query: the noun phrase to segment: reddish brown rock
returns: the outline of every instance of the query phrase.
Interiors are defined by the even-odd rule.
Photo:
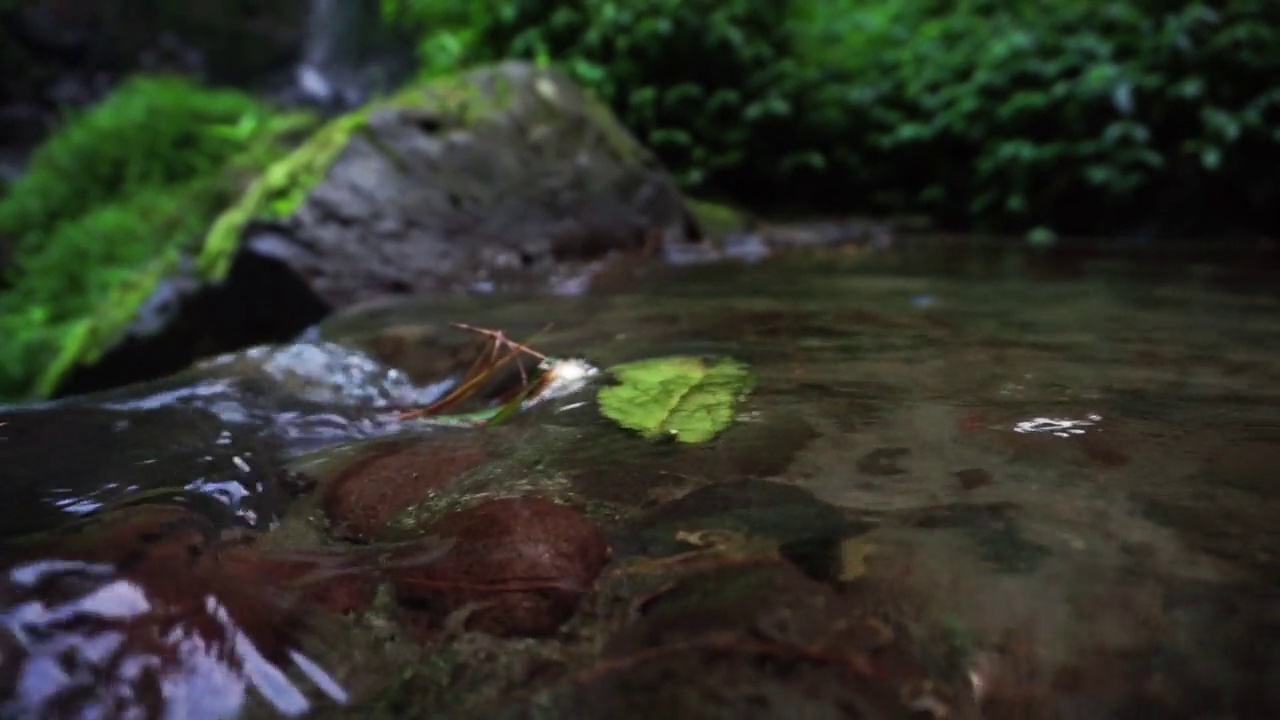
[[[444,558],[414,568],[390,570],[397,596],[404,607],[420,614],[415,624],[438,631],[455,612],[454,621],[464,628],[500,636],[541,636],[555,631],[573,612],[581,595],[589,590],[611,555],[608,543],[600,529],[577,510],[536,498],[513,498],[490,501],[443,517],[427,531],[433,536],[454,542]]]
[[[140,505],[111,512],[76,529],[25,546],[9,555],[14,561],[53,558],[111,565],[123,576],[146,587],[152,593],[172,599],[177,607],[186,602],[183,596],[210,592],[233,603],[242,601],[249,614],[268,611],[292,614],[303,608],[342,613],[366,608],[376,589],[376,568],[370,559],[356,553],[326,550],[298,551],[261,550],[255,545],[256,535],[234,541],[224,541],[208,519],[181,506]],[[264,625],[279,624],[274,619]]]
[[[367,542],[390,538],[395,534],[389,524],[403,512],[423,502],[461,476],[484,463],[487,454],[483,439],[477,435],[449,433],[406,444],[384,445],[374,450],[337,475],[322,491],[321,506],[332,527],[332,534],[341,539],[357,542]]]

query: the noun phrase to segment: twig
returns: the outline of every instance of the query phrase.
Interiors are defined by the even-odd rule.
[[[522,355],[527,355],[544,363],[548,361],[547,356],[522,343],[510,339],[502,331],[478,327],[463,323],[451,322],[452,326],[482,335],[490,340],[488,347],[472,364],[457,386],[443,397],[423,408],[400,413],[399,420],[409,420],[440,414],[473,394],[483,382],[490,378],[503,366]],[[523,366],[518,364],[522,389],[528,386],[529,380]],[[506,355],[498,354],[505,349]]]

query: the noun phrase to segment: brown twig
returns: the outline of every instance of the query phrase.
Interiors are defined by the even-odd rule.
[[[476,392],[481,384],[492,377],[501,368],[522,355],[527,355],[545,363],[548,357],[525,344],[508,338],[504,332],[451,321],[452,326],[484,336],[490,341],[485,351],[472,364],[457,386],[443,397],[425,407],[400,413],[399,419],[408,420],[441,414]],[[517,364],[521,377],[521,389],[527,387],[529,381],[523,366]],[[499,355],[501,351],[506,351],[505,355]]]

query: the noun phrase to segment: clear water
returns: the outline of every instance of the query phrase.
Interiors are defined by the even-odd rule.
[[[1005,698],[987,708],[989,717],[1269,717],[1280,708],[1280,395],[1280,285],[1247,263],[1200,263],[1154,254],[1041,259],[1017,255],[952,255],[931,251],[912,257],[790,259],[750,268],[699,268],[652,282],[647,290],[586,298],[472,303],[425,302],[375,310],[333,324],[334,335],[384,337],[452,318],[504,328],[518,337],[555,322],[536,342],[546,353],[583,355],[602,364],[668,353],[730,355],[753,365],[760,382],[738,428],[685,470],[694,484],[758,476],[795,484],[877,526],[858,541],[864,572],[898,583],[904,611],[954,625],[975,648],[971,676],[978,696]],[[605,474],[641,451],[625,439],[607,435],[588,461]],[[413,365],[413,343],[397,359]]]
[[[553,356],[583,357],[603,367],[630,359],[679,353],[731,356],[752,366],[758,383],[733,428],[706,447],[654,446],[614,427],[586,401],[533,412],[498,430],[490,468],[469,480],[468,492],[532,491],[604,510],[595,516],[624,538],[634,517],[711,484],[764,480],[801,488],[863,529],[840,545],[839,576],[874,582],[880,614],[948,630],[951,646],[963,649],[964,688],[979,701],[979,718],[1280,718],[1280,287],[1256,261],[1196,261],[1154,253],[1048,257],[952,250],[945,244],[925,250],[901,249],[872,257],[838,254],[781,257],[758,265],[666,269],[586,297],[468,298],[409,301],[352,312],[321,329],[327,339],[367,349],[426,385],[441,378],[455,351],[444,328],[451,319],[502,329]],[[359,657],[365,676],[406,661],[372,653]],[[361,668],[327,666],[338,680],[360,687]],[[306,501],[279,533],[309,523]],[[516,657],[530,648],[514,643],[502,651]],[[349,718],[374,712],[357,701]]]

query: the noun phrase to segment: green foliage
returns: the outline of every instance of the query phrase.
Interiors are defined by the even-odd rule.
[[[806,65],[826,67],[840,79],[826,90],[846,94],[839,106],[842,117],[864,118],[857,135],[865,140],[844,163],[849,172],[864,173],[863,192],[879,194],[884,210],[925,210],[955,225],[977,220],[1021,227],[1045,223],[1075,230],[1107,229],[1138,216],[1177,217],[1179,206],[1217,221],[1238,214],[1260,218],[1280,192],[1270,168],[1280,159],[1280,104],[1280,6],[1261,0],[1216,3],[1175,3],[1162,0],[1080,0],[1055,4],[998,1],[859,3],[804,0],[810,31],[796,39]],[[830,117],[832,127],[849,123]]]
[[[421,56],[428,73],[449,72],[464,64],[512,56],[558,63],[606,101],[640,139],[656,151],[690,188],[713,184],[724,173],[738,171],[752,155],[753,147],[779,139],[780,120],[790,114],[785,0],[589,0],[567,4],[545,0],[485,0],[465,4],[459,0],[384,0],[384,10],[391,19],[424,28]],[[804,162],[796,156],[787,162]]]
[[[668,438],[685,443],[701,443],[712,439],[732,423],[738,401],[752,388],[753,376],[745,365],[727,358],[712,362],[698,357],[677,356],[636,361],[612,367],[609,371],[619,380],[619,384],[602,388],[597,396],[601,413],[624,427],[638,432],[648,439]]]
[[[10,287],[0,297],[0,397],[49,393],[73,364],[91,359],[117,339],[160,277],[199,240],[213,217],[234,198],[242,178],[283,152],[277,142],[282,130],[298,126],[298,116],[274,115],[254,99],[236,92],[206,89],[177,78],[143,77],[129,81],[99,106],[73,118],[33,155],[29,168],[0,201],[0,233],[13,242],[15,260]]]
[[[1103,231],[1157,217],[1188,232],[1236,219],[1263,223],[1280,197],[1280,181],[1272,170],[1280,158],[1280,7],[1274,0],[1229,0],[1217,3],[1162,0],[1072,0],[1060,3],[988,0],[574,0],[382,0],[386,16],[422,32],[421,54],[427,72],[446,72],[465,64],[511,56],[558,62],[600,95],[690,188],[712,188],[754,203],[776,198],[841,209],[931,215],[947,226],[1018,230],[1047,225],[1061,231]]]

